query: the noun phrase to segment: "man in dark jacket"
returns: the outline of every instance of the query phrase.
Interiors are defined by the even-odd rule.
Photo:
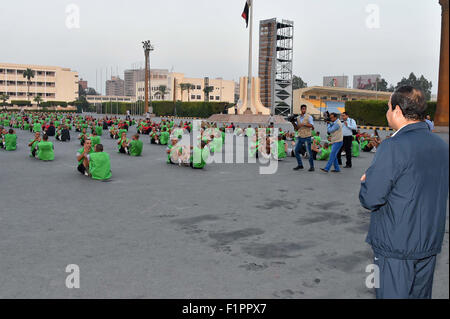
[[[423,92],[410,86],[404,86],[394,92],[389,103],[387,117],[390,127],[396,130],[395,134],[380,145],[371,166],[363,177],[359,196],[362,206],[371,211],[371,222],[366,242],[372,246],[379,271],[379,286],[376,290],[377,298],[418,298],[431,299],[432,287],[437,254],[441,252],[445,229],[449,183],[449,147],[441,138],[431,132],[424,120],[427,105]]]

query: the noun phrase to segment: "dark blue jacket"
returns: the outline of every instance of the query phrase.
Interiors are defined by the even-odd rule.
[[[430,132],[428,125],[424,122],[404,126],[394,137],[387,139],[379,146],[372,164],[366,174],[366,181],[362,183],[359,197],[362,205],[372,211],[369,232],[366,240],[372,247],[375,252],[386,257],[401,259],[421,259],[440,253],[444,236],[446,220],[447,202],[449,187],[449,146],[438,136]]]

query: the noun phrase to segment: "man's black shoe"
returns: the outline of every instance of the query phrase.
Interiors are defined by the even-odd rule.
[[[314,172],[316,170],[314,168],[310,168],[309,171],[310,172]]]
[[[349,166],[347,165],[343,168],[352,168],[352,166]]]
[[[328,173],[328,171],[326,169],[322,168],[321,169],[323,172]]]
[[[298,166],[292,170],[297,170],[295,171],[300,170],[304,169],[304,167],[302,166]]]

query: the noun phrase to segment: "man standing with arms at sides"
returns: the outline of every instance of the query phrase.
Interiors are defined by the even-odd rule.
[[[423,92],[419,89],[408,86],[403,86],[396,90],[391,97],[388,106],[387,117],[389,124],[396,132],[391,138],[385,140],[378,148],[372,164],[363,177],[359,196],[362,206],[371,211],[370,229],[366,241],[374,249],[375,263],[379,269],[379,279],[380,287],[375,290],[377,298],[431,299],[432,287],[437,254],[441,252],[445,229],[449,180],[449,147],[439,136],[432,134],[424,120],[427,104]]]
[[[298,131],[298,135],[297,142],[295,149],[295,155],[297,159],[298,165],[294,170],[299,170],[304,169],[300,153],[301,148],[306,142],[309,156],[309,161],[310,167],[309,172],[314,172],[314,162],[312,150],[311,145],[312,144],[311,140],[311,136],[312,136],[311,132],[314,127],[313,117],[306,113],[307,107],[306,105],[301,105],[301,114],[298,119],[297,123],[293,122],[294,129]]]
[[[342,115],[343,124],[342,128],[343,138],[343,146],[339,152],[338,161],[339,165],[342,165],[341,155],[343,150],[345,151],[346,157],[346,165],[344,168],[352,168],[352,154],[353,132],[357,130],[357,125],[354,119],[351,119],[345,111]]]

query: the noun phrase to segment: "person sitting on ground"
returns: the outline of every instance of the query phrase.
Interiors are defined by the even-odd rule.
[[[140,156],[142,155],[143,147],[143,142],[139,140],[140,136],[139,134],[135,134],[132,139],[132,140],[129,145],[129,155],[132,156]]]
[[[323,147],[319,144],[315,143],[312,145],[312,149],[316,152],[316,159],[314,160],[323,161],[328,161],[331,153],[331,147],[329,147],[329,143],[327,142],[325,142],[323,146]]]
[[[209,152],[207,145],[208,144],[203,141],[200,142],[200,147],[194,147],[193,150],[192,154],[190,158],[190,167],[194,169],[203,169],[206,165],[206,161],[208,160]]]
[[[163,128],[163,129],[161,133],[159,138],[161,146],[162,145],[167,145],[168,142],[170,137],[170,133],[168,131],[167,133],[167,128]]]
[[[95,151],[92,147],[92,143],[90,139],[86,139],[88,140],[85,140],[84,145],[83,147],[79,149],[76,155],[78,163],[78,165],[77,170],[82,174],[88,176],[88,166],[85,166],[84,160],[88,158],[86,157]]]
[[[51,123],[45,128],[45,132],[47,135],[48,136],[55,136],[55,134],[56,130],[53,122],[49,122]]]
[[[153,144],[160,144],[160,141],[158,133],[155,127],[153,127],[151,132],[149,133],[150,139],[150,143]]]
[[[95,145],[100,144],[101,144],[101,140],[99,136],[98,136],[96,131],[94,130],[92,134],[91,135],[90,139],[92,143],[92,147],[95,148]]]
[[[39,132],[39,134],[42,130],[42,126],[40,122],[36,121],[33,125],[33,131],[34,133]]]
[[[178,151],[178,139],[175,137],[173,137],[170,142],[167,146],[166,152],[168,155],[167,163],[170,164],[177,164],[178,162],[178,156],[177,158]],[[172,151],[176,152],[177,154],[174,154],[174,157],[176,157],[176,162],[173,162],[172,159]]]
[[[86,128],[83,128],[81,133],[80,133],[78,138],[80,141],[80,145],[83,146],[84,146],[85,140],[88,139],[87,133],[86,132]]]
[[[278,140],[273,142],[276,147],[277,148],[273,150],[274,158],[277,160],[281,160],[287,157],[288,145],[285,140],[284,140],[282,135],[278,135]]]
[[[116,139],[116,141],[119,137],[119,132],[117,128],[113,125],[110,128],[109,133],[110,131],[110,136],[112,139]]]
[[[112,176],[110,161],[110,157],[109,154],[103,151],[103,144],[97,144],[94,149],[95,151],[85,156],[83,162],[85,167],[88,167],[88,174],[92,179],[99,180],[109,180]]]
[[[352,146],[352,157],[359,157],[360,155],[360,145],[357,140],[356,137],[356,136],[353,137]]]
[[[119,153],[126,154],[128,154],[128,146],[130,142],[128,138],[127,137],[126,132],[122,132],[121,138],[119,139],[117,145],[118,143],[118,149]]]
[[[67,126],[65,125],[64,124],[59,137],[59,140],[63,142],[70,141],[70,132]]]
[[[41,141],[37,144],[37,156],[39,160],[46,161],[53,161],[55,157],[54,154],[54,147],[52,142],[48,141],[48,135],[44,134]]]
[[[14,130],[13,129],[9,129],[8,133],[4,135],[4,142],[3,140],[4,147],[6,151],[15,151],[17,147],[17,137]]]
[[[41,140],[41,136],[39,132],[36,132],[35,135],[34,139],[30,140],[30,142],[28,145],[30,148],[30,157],[37,158],[37,145]]]

